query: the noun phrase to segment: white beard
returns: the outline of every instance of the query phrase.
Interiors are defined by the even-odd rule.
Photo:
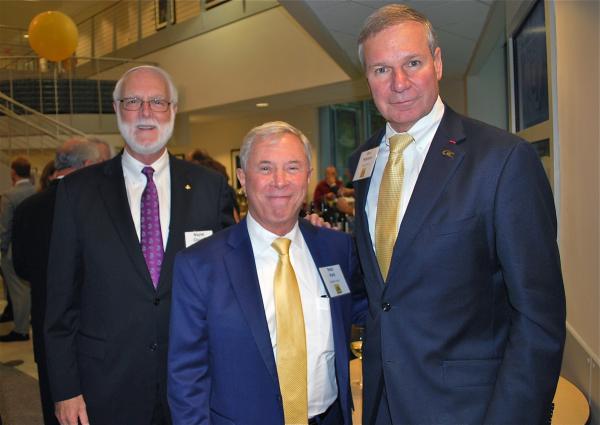
[[[117,114],[117,121],[119,130],[129,148],[134,152],[141,155],[149,155],[159,152],[167,144],[171,137],[173,132],[175,117],[173,113],[169,122],[162,127],[155,119],[139,119],[132,123],[127,123],[123,122],[119,111]],[[139,125],[149,125],[156,126],[159,130],[158,139],[154,142],[142,144],[137,141],[135,135],[136,127]]]

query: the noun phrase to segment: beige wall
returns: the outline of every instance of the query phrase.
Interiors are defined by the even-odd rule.
[[[559,182],[560,186],[560,240],[565,287],[567,295],[567,320],[596,356],[600,357],[600,275],[599,271],[600,259],[599,196],[600,192],[599,155],[600,134],[599,129],[599,71],[600,33],[598,28],[599,16],[599,6],[597,1],[556,1],[556,18],[557,92],[555,96],[558,106],[558,141],[560,152]]]

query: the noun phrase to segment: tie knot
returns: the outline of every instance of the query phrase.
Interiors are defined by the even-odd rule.
[[[401,134],[396,134],[389,139],[390,145],[390,152],[396,154],[401,154],[406,147],[414,140],[410,134],[406,133],[399,133]]]
[[[146,176],[148,180],[152,180],[155,170],[151,167],[149,166],[147,166],[142,169],[142,173]]]
[[[271,245],[277,252],[280,256],[284,255],[288,255],[289,251],[289,247],[291,243],[291,240],[286,238],[276,238]]]

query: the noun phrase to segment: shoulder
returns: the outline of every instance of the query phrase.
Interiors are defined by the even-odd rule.
[[[352,237],[348,234],[340,231],[322,227],[317,227],[313,225],[306,219],[299,219],[299,227],[305,239],[314,240],[326,245],[342,247],[348,245],[352,242]]]
[[[170,159],[170,166],[174,172],[179,172],[185,174],[189,178],[206,182],[222,183],[227,180],[224,176],[213,170],[203,166],[196,164],[171,156]]]

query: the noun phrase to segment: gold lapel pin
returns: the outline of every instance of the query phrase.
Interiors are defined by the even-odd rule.
[[[451,159],[453,159],[456,153],[448,149],[445,149],[441,151],[442,155],[447,157]]]
[[[187,184],[183,187],[187,190],[191,190],[191,185]]]

